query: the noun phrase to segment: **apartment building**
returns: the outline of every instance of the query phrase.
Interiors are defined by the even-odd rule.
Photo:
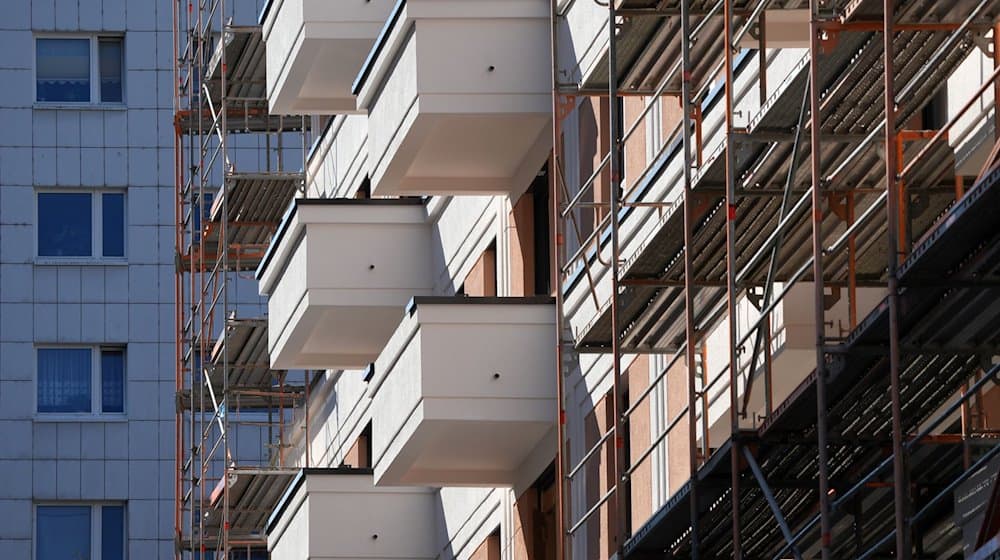
[[[994,26],[998,2],[707,1],[381,0],[339,3],[273,0],[260,9],[256,24],[235,24],[205,5],[179,14],[178,282],[177,554],[295,559],[340,557],[446,559],[755,558],[994,557],[999,543],[996,298],[997,200]],[[308,146],[300,162],[262,157],[263,166],[248,174],[227,155],[253,134]],[[267,309],[230,308],[231,289],[255,282]],[[265,451],[238,453],[241,428],[256,427]]]
[[[0,96],[0,347],[0,460],[4,474],[0,483],[0,557],[13,559],[86,558],[170,558],[176,550],[175,519],[176,322],[175,63],[172,2],[13,0],[5,3],[0,32],[3,84]],[[245,167],[257,166],[264,150],[248,139],[237,153]],[[226,8],[227,17],[254,21],[260,7]],[[232,291],[239,305],[261,304],[255,288]],[[242,456],[261,453],[259,442]],[[248,428],[245,440],[259,436]]]
[[[0,558],[154,558],[172,555],[173,545],[173,332],[173,75],[174,62],[169,6],[162,2],[15,0],[5,3],[0,25],[0,138],[0,442],[0,519]]]

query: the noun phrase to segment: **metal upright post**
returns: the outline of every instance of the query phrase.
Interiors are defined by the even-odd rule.
[[[568,458],[566,452],[566,430],[565,391],[563,375],[563,320],[562,265],[562,218],[560,192],[558,181],[560,160],[561,126],[558,69],[558,0],[550,0],[550,52],[552,71],[552,86],[553,150],[550,157],[549,174],[551,228],[550,237],[551,246],[552,284],[556,307],[555,327],[556,331],[556,343],[555,354],[557,397],[557,427],[556,472],[557,481],[556,560],[569,560],[569,534],[567,530],[568,499],[570,495]]]
[[[994,80],[994,98],[995,102],[994,115],[994,135],[995,141],[1000,141],[1000,81]],[[994,25],[992,30],[993,64],[994,70],[1000,67],[1000,21],[997,21]],[[991,164],[994,162],[988,162]]]
[[[741,464],[739,435],[740,429],[738,384],[739,368],[737,347],[738,339],[737,325],[736,246],[736,224],[737,214],[735,154],[736,148],[734,128],[734,110],[733,9],[733,0],[724,0],[725,95],[726,165],[726,217],[727,301],[729,341],[730,415],[732,448],[731,452],[731,494],[733,553],[734,560],[742,560],[740,505],[740,468]]]
[[[885,132],[885,172],[887,196],[888,279],[890,388],[892,424],[893,469],[896,557],[902,560],[909,560],[911,553],[906,515],[908,508],[908,483],[902,429],[902,422],[900,370],[899,285],[898,279],[899,231],[898,225],[899,211],[899,189],[896,165],[896,114],[894,68],[894,0],[884,0],[884,100],[886,121]]]
[[[229,427],[229,380],[230,370],[228,335],[229,304],[228,289],[229,253],[229,214],[228,210],[229,164],[227,140],[228,126],[227,79],[228,63],[225,48],[220,48],[220,113],[218,118],[220,149],[223,167],[222,180],[222,189],[221,228],[219,238],[222,263],[221,271],[217,265],[215,274],[221,274],[222,298],[222,372],[223,388],[221,400],[223,404],[222,432],[223,466],[223,512],[222,547],[224,555],[228,556],[230,550],[231,506],[231,495],[229,485],[230,454]],[[226,0],[219,0],[218,6],[220,31],[223,42],[227,31],[225,20]]]
[[[611,263],[611,289],[612,359],[615,443],[614,486],[616,540],[614,544],[620,559],[623,555],[623,546],[626,533],[626,495],[625,438],[627,427],[627,418],[624,413],[626,409],[624,396],[625,390],[622,376],[618,302],[620,286],[620,252],[618,218],[620,204],[621,170],[620,152],[621,134],[619,122],[617,66],[616,55],[616,15],[615,2],[611,0],[608,4],[609,60],[609,108],[608,113],[609,121],[610,149],[609,160],[610,182],[609,188],[611,243],[612,256]]]
[[[815,344],[817,414],[818,485],[821,521],[821,556],[823,560],[829,560],[832,528],[829,489],[827,405],[826,388],[827,377],[825,358],[825,327],[824,276],[822,237],[823,214],[822,210],[821,129],[821,109],[818,78],[820,26],[819,17],[819,0],[810,0],[810,114],[812,198],[812,241],[814,288]]]
[[[961,406],[961,414],[960,418],[962,441],[962,447],[963,467],[967,470],[972,463],[971,447],[969,439],[972,427],[971,422],[971,408],[968,400],[963,399]],[[963,393],[968,392],[969,388],[969,382],[965,381],[962,386]]]
[[[208,547],[206,543],[205,517],[200,510],[208,499],[205,460],[205,428],[206,422],[203,374],[204,366],[203,362],[206,356],[205,331],[206,318],[205,309],[205,266],[206,250],[205,235],[198,231],[198,253],[192,260],[192,287],[191,291],[192,315],[197,314],[197,328],[193,329],[192,340],[197,349],[192,358],[192,394],[197,386],[197,429],[192,435],[192,485],[198,488],[197,497],[193,491],[191,501],[197,504],[197,515],[192,515],[193,520],[197,518],[197,547],[203,555]],[[197,175],[197,211],[200,221],[204,216],[203,211],[206,198],[205,145],[206,130],[204,108],[206,104],[204,88],[198,86],[203,75],[206,43],[203,34],[203,13],[202,4],[197,2],[197,14],[189,28],[189,39],[196,42],[192,50],[193,58],[189,63],[188,90],[193,102],[192,106],[197,113],[197,136],[192,148],[196,150],[197,165],[192,167],[192,173]],[[193,3],[189,1],[188,8],[190,19]],[[192,395],[192,412],[196,409]],[[193,472],[197,463],[198,473]],[[196,88],[197,94],[192,93]],[[192,505],[193,512],[196,506]]]
[[[185,344],[184,279],[181,266],[184,257],[180,257],[174,271],[174,329],[175,405],[174,438],[174,529],[177,545],[175,549],[175,560],[181,560],[182,556],[184,533],[184,468],[186,452],[184,437],[184,424],[185,412],[183,406],[178,406],[182,401],[186,369],[184,354]],[[179,125],[175,124],[174,135],[174,171],[175,207],[174,236],[175,254],[182,256],[185,242],[184,229],[182,225],[185,206],[183,138]],[[179,83],[181,62],[179,58],[181,15],[182,3],[178,0],[173,0],[172,5],[172,44],[173,115],[178,116],[182,105]]]
[[[698,454],[698,431],[697,408],[698,390],[696,381],[697,369],[696,357],[697,353],[694,311],[694,297],[693,256],[691,250],[693,242],[692,159],[691,117],[692,109],[691,94],[690,23],[689,0],[681,0],[682,91],[681,95],[682,119],[684,198],[684,278],[686,343],[685,350],[688,391],[689,465],[690,471],[689,492],[692,559],[698,559],[700,544],[698,525],[699,512],[698,503],[697,472],[699,467]]]

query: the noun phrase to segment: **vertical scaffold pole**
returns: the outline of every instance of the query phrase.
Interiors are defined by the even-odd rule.
[[[736,269],[736,224],[737,214],[735,154],[736,146],[734,127],[734,94],[733,25],[734,12],[733,0],[725,0],[724,5],[725,94],[726,128],[726,213],[727,305],[729,345],[729,382],[731,437],[731,495],[733,554],[734,560],[742,560],[740,505],[740,428],[738,387],[739,369],[737,346],[738,341]]]
[[[885,171],[887,196],[888,283],[890,388],[892,423],[893,468],[896,557],[902,560],[909,560],[911,554],[907,524],[908,497],[909,493],[905,453],[903,446],[900,371],[900,351],[898,263],[900,242],[898,224],[900,203],[895,144],[897,134],[894,69],[894,0],[884,0],[884,100],[886,120],[885,131]]]
[[[692,559],[699,558],[700,542],[698,524],[699,512],[698,501],[697,472],[699,467],[698,454],[698,427],[697,410],[698,390],[696,381],[697,369],[696,357],[697,353],[695,325],[693,262],[692,254],[694,218],[692,194],[692,130],[692,100],[690,46],[690,24],[689,0],[681,0],[681,24],[682,78],[681,101],[683,117],[682,134],[684,161],[684,277],[686,345],[685,350],[688,399],[690,494],[691,554]]]
[[[553,150],[549,160],[549,181],[551,226],[550,237],[552,271],[551,276],[556,306],[556,316],[555,320],[556,340],[555,356],[557,395],[557,429],[556,474],[557,479],[556,560],[569,560],[570,547],[567,518],[569,510],[568,501],[570,494],[568,473],[569,469],[566,448],[566,429],[565,392],[563,368],[563,339],[562,248],[563,234],[560,191],[558,182],[561,150],[561,124],[558,61],[558,0],[550,0],[550,51],[552,75],[552,141]]]
[[[174,476],[174,516],[175,548],[174,560],[182,560],[184,532],[183,521],[183,503],[184,483],[183,470],[185,451],[183,434],[184,424],[184,416],[183,407],[178,406],[184,385],[184,348],[183,277],[179,265],[174,271],[175,369]],[[184,185],[182,141],[181,131],[175,121],[174,147],[175,229],[175,255],[182,255],[183,239],[182,219],[184,208]],[[173,0],[172,5],[172,47],[173,115],[179,115],[180,104],[179,72],[180,63],[178,53],[180,22],[182,6],[180,0]]]
[[[223,410],[223,470],[223,512],[222,545],[223,555],[228,556],[230,552],[230,533],[232,521],[231,506],[232,499],[229,482],[229,471],[231,467],[229,411],[229,381],[230,371],[228,322],[229,314],[228,274],[230,263],[229,215],[228,211],[230,178],[227,138],[228,132],[228,90],[228,64],[226,48],[220,48],[220,113],[218,118],[220,150],[223,168],[222,179],[222,206],[221,211],[222,219],[219,243],[221,251],[222,267],[215,266],[215,274],[221,274],[222,298],[222,371],[223,389],[221,399]],[[220,32],[224,42],[227,29],[225,19],[226,0],[220,0],[218,4]]]
[[[619,558],[623,558],[623,547],[626,534],[627,504],[627,493],[625,447],[627,424],[624,380],[622,376],[622,359],[619,332],[619,327],[620,253],[618,218],[621,190],[621,163],[620,159],[621,129],[619,121],[617,66],[616,53],[616,15],[615,2],[611,0],[608,4],[609,60],[609,93],[608,112],[610,143],[609,165],[610,175],[609,196],[612,255],[611,264],[611,287],[612,359],[614,414],[614,482],[615,538],[615,548]]]
[[[1000,21],[997,21],[992,28],[993,67],[995,71],[1000,65]],[[994,108],[994,135],[995,141],[1000,141],[1000,110]],[[994,100],[1000,100],[1000,80],[993,80],[994,88]],[[998,101],[996,106],[1000,106],[1000,101]],[[988,162],[991,164],[994,162]]]
[[[821,522],[821,559],[830,560],[830,551],[832,526],[830,509],[828,452],[827,399],[826,394],[827,372],[825,360],[825,329],[824,270],[822,240],[822,227],[823,219],[822,202],[823,192],[821,162],[821,123],[820,86],[818,82],[820,27],[819,0],[810,0],[810,117],[812,197],[812,238],[814,293],[816,386],[818,467],[818,486]]]

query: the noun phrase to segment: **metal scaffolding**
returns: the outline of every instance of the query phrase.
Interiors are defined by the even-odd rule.
[[[1000,173],[997,169],[1000,139],[977,177],[959,175],[948,135],[961,119],[995,120],[993,105],[970,112],[987,91],[1000,91],[996,71],[946,124],[927,125],[920,116],[971,50],[996,41],[1000,1],[899,0],[612,0],[607,3],[606,47],[595,69],[570,80],[561,69],[575,67],[577,60],[560,60],[560,37],[574,3],[552,2],[554,160],[552,212],[556,227],[559,394],[560,559],[578,558],[572,544],[595,516],[607,511],[606,538],[620,557],[801,558],[945,557],[962,551],[962,536],[950,519],[954,489],[1000,454],[996,433],[974,418],[985,391],[1000,381],[994,359],[1000,352]],[[801,384],[781,403],[772,397],[772,315],[797,283],[812,282],[815,360]],[[689,478],[642,526],[629,526],[630,478],[672,434],[687,435]],[[578,413],[571,379],[578,354],[610,354],[612,423],[593,443],[570,442],[567,415]],[[601,131],[610,147],[590,175],[570,185],[562,122],[587,95],[608,100],[607,118]],[[768,83],[767,16],[777,10],[809,9],[808,51],[781,84]],[[623,151],[665,97],[679,97],[682,117],[639,178],[623,183]],[[676,364],[686,370],[686,405],[671,415],[649,444],[629,439],[632,417]],[[629,391],[626,357],[638,354],[662,354],[667,364],[643,391]],[[705,367],[706,335],[728,322],[726,367],[711,377]],[[842,336],[830,337],[825,324],[827,305],[846,292],[850,321]],[[723,391],[728,398],[728,439],[711,442],[708,410]],[[577,294],[598,309],[595,321],[572,332],[567,298]],[[671,161],[682,165],[676,199],[651,194]],[[738,81],[759,92],[759,111],[737,123]],[[606,468],[612,482],[593,499],[582,499],[583,473]],[[885,288],[887,297],[867,315],[859,317],[857,294],[860,286]],[[712,151],[704,149],[703,122],[709,112],[721,113],[722,143]],[[642,96],[643,108],[633,122],[625,122],[621,102],[628,96]],[[656,212],[655,227],[636,243],[632,223]],[[747,414],[753,392],[763,392],[763,416]],[[740,321],[740,301],[752,303],[755,315]],[[994,536],[984,529],[976,545],[987,547]],[[630,250],[623,250],[622,231],[628,231]],[[1000,50],[993,48],[994,66],[1000,69]],[[593,227],[583,215],[594,212]]]
[[[272,370],[267,351],[267,323],[252,278],[289,203],[303,187],[302,159],[286,153],[305,149],[309,125],[305,118],[269,114],[266,96],[264,49],[261,27],[232,24],[233,5],[224,0],[191,1],[174,0],[175,97],[176,235],[176,434],[175,525],[177,558],[250,558],[266,552],[265,521],[296,471],[286,463],[294,408],[308,395],[307,373]],[[251,297],[240,297],[240,287],[254,291]]]

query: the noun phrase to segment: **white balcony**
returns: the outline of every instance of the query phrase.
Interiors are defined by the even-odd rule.
[[[814,284],[802,282],[791,287],[790,291],[772,312],[770,324],[771,380],[770,392],[773,407],[778,408],[816,367],[816,336],[814,300]],[[716,445],[729,437],[729,376],[726,372],[709,395],[710,445]],[[847,336],[851,330],[848,292],[845,287],[838,294],[827,291],[828,307],[824,312],[825,334],[830,338]],[[724,320],[706,336],[706,365],[711,380],[728,366],[728,323]],[[763,352],[764,346],[756,362],[755,379],[747,410],[750,418],[761,418],[765,412],[765,366]],[[862,320],[873,309],[882,302],[886,294],[885,289],[863,287],[856,290],[856,309],[858,320]],[[738,304],[739,332],[741,337],[749,331],[759,316],[757,309],[743,298]],[[747,368],[755,344],[753,337],[742,347],[741,368]],[[741,399],[746,390],[743,374],[737,388]],[[782,284],[775,284],[775,297],[785,289]]]
[[[412,297],[431,294],[431,231],[423,204],[414,200],[296,199],[282,224],[257,274],[260,293],[269,296],[268,342],[271,364],[276,369],[338,369],[362,368],[375,359],[397,326],[406,304]]]
[[[408,0],[392,18],[386,32],[376,45],[355,86],[359,108],[369,112],[369,144],[374,195],[494,194],[516,196],[526,189],[543,164],[551,148],[551,82],[549,2],[545,0]]]
[[[393,6],[394,0],[273,0],[263,23],[263,35],[266,45],[267,91],[271,113],[280,114],[325,114],[356,111],[356,100],[350,89],[354,80]]]
[[[271,560],[338,559],[432,560],[437,556],[434,495],[428,488],[375,488],[370,470],[326,469],[308,469],[300,472],[272,514],[267,527],[268,548]]]
[[[806,9],[771,9],[765,11],[764,26],[766,46],[768,49],[775,48],[808,48],[810,39],[810,11]],[[739,45],[744,48],[755,49],[760,48],[759,35],[759,28],[752,34],[747,34],[742,37]]]
[[[374,364],[369,391],[373,398],[373,453],[376,482],[381,485],[482,486],[515,486],[527,477],[536,476],[550,461],[555,449],[553,434],[556,418],[555,308],[549,298],[416,298],[382,354]]]

